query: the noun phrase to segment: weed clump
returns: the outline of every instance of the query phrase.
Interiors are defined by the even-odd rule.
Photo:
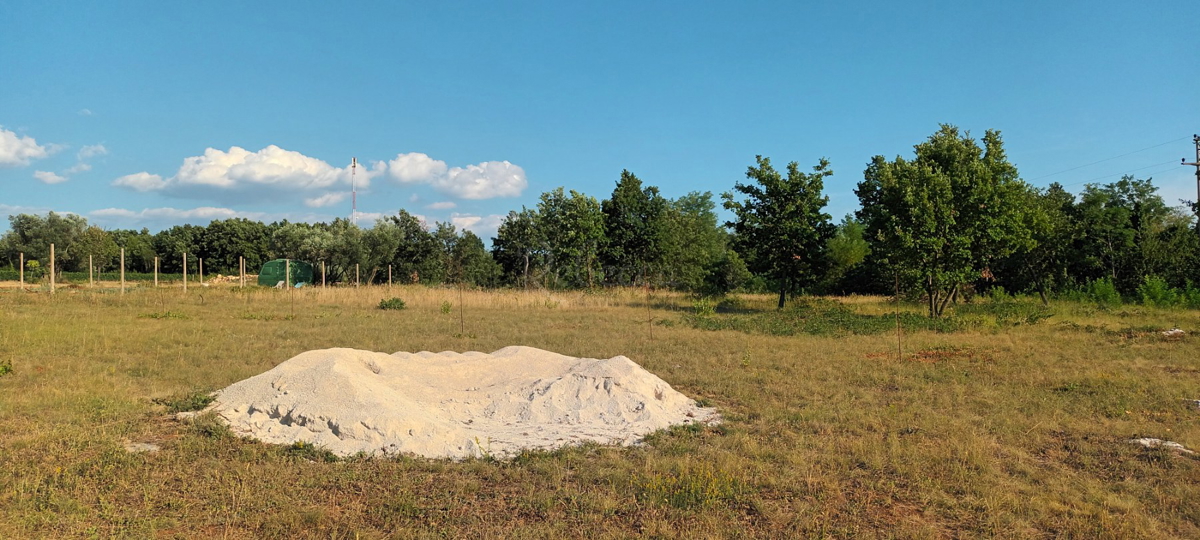
[[[393,298],[381,300],[378,306],[380,310],[402,310],[406,308],[406,303],[401,299],[397,297],[393,297]]]
[[[669,473],[655,473],[639,476],[636,481],[637,500],[642,503],[666,505],[681,509],[703,509],[719,503],[737,503],[741,498],[744,491],[743,485],[728,473],[717,469],[707,464],[696,467],[679,468]]]
[[[177,394],[163,398],[156,398],[152,400],[155,404],[164,405],[167,409],[168,413],[173,414],[184,412],[198,411],[203,409],[213,402],[215,398],[209,391],[201,390],[193,390],[186,392]]]

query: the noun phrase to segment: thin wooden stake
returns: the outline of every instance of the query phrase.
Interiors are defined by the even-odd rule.
[[[204,284],[203,263],[203,259],[199,257],[198,262],[198,272],[199,282],[202,287]]]
[[[326,288],[326,265],[324,261],[321,262],[322,282],[322,289]]]
[[[388,283],[389,289],[391,288],[392,284],[392,266],[388,264]]]
[[[360,266],[357,262],[356,265],[356,282],[355,284],[356,288],[359,287],[360,281]]]
[[[125,280],[125,249],[121,247],[120,256],[120,272],[121,294],[124,295],[126,287]]]
[[[24,291],[25,287],[24,278],[24,268],[25,264],[23,251],[20,255],[19,282],[20,280],[20,290]]]
[[[185,251],[183,254],[183,290],[185,294],[187,291],[188,276],[187,267],[187,254]]]
[[[89,286],[94,288],[94,269],[93,256],[89,254]]]
[[[900,302],[899,291],[899,284],[898,271],[895,275],[895,298],[896,308],[895,315],[897,335],[897,346],[898,360],[902,361],[903,357],[902,351],[901,332],[901,327],[899,315]]]
[[[463,301],[462,285],[460,282],[459,286],[460,322],[460,335],[465,335],[465,315]]]
[[[154,287],[157,289],[159,285],[159,259],[156,255],[154,258]]]
[[[52,296],[55,292],[55,245],[51,242],[50,247],[50,292]]]
[[[239,256],[239,267],[240,287],[243,288],[245,287],[245,260],[243,256]]]

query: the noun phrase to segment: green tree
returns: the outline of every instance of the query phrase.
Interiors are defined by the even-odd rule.
[[[500,265],[502,274],[507,281],[528,289],[531,271],[535,271],[541,264],[545,249],[545,241],[538,227],[539,218],[537,211],[523,207],[520,212],[510,211],[501,224],[493,240],[492,257]]]
[[[198,254],[204,256],[206,272],[216,273],[235,274],[239,271],[239,258],[244,256],[247,269],[259,269],[269,258],[269,247],[270,239],[267,226],[263,223],[242,218],[233,218],[225,220],[216,220],[209,223],[200,236],[198,243],[199,250]]]
[[[735,183],[734,190],[747,198],[738,202],[731,192],[723,193],[724,207],[735,214],[735,220],[725,224],[735,232],[734,249],[745,258],[750,270],[773,279],[780,293],[778,305],[782,309],[792,288],[802,288],[815,282],[828,266],[826,244],[834,231],[830,216],[822,211],[829,199],[822,194],[824,179],[832,174],[828,160],[822,158],[812,173],[803,173],[796,162],[788,163],[786,178],[772,167],[769,158],[756,156],[757,166],[750,166],[745,175],[755,183]]]
[[[846,215],[836,229],[834,235],[829,238],[826,247],[830,262],[830,266],[823,280],[823,288],[827,291],[837,291],[843,295],[846,291],[845,277],[857,266],[863,263],[866,258],[870,253],[870,247],[865,238],[865,227],[851,215]]]
[[[1007,161],[999,131],[989,130],[984,137],[982,149],[970,136],[949,125],[942,125],[939,131],[915,147],[916,155],[912,161],[899,157],[890,163],[879,155],[873,159],[856,191],[862,207],[857,216],[867,228],[872,247],[910,283],[919,283],[927,293],[930,317],[939,317],[961,283],[969,282],[982,275],[990,275],[993,264],[1019,249],[1032,243],[1021,203],[1029,187],[1018,178],[1016,167]]]
[[[600,205],[595,199],[572,190],[568,196],[561,187],[542,194],[538,207],[538,227],[546,240],[550,271],[556,286],[560,283],[573,287],[592,287],[602,275],[599,256],[601,247],[605,241],[604,230],[604,220]]]
[[[397,214],[386,218],[396,225],[402,236],[402,240],[396,251],[393,261],[394,271],[406,281],[426,283],[440,283],[443,271],[436,241],[419,219],[404,210],[399,210]]]
[[[610,280],[622,285],[634,284],[638,280],[646,280],[651,272],[657,270],[662,258],[662,238],[664,231],[664,214],[667,206],[657,187],[651,186],[643,188],[641,180],[627,170],[623,170],[610,199],[603,201],[601,207],[604,217],[604,230],[606,239],[602,253],[603,262]]]
[[[5,256],[13,266],[20,257],[20,253],[24,253],[27,261],[34,260],[40,261],[39,268],[48,268],[49,262],[50,245],[55,244],[55,272],[87,270],[87,253],[80,249],[82,240],[89,227],[86,218],[73,214],[60,214],[50,211],[45,217],[29,214],[20,214],[9,217],[10,229],[2,238],[6,252]]]
[[[128,267],[129,271],[147,273],[154,272],[154,259],[157,255],[154,250],[153,243],[153,237],[145,227],[139,231],[128,229],[120,229],[108,231],[118,248],[125,248]]]
[[[739,257],[736,262],[729,261],[728,234],[722,227],[715,212],[716,205],[711,192],[691,192],[667,203],[663,218],[662,249],[662,271],[665,281],[677,289],[693,291],[724,292],[742,276],[736,268],[727,266],[741,264],[741,270],[746,270]]]
[[[188,258],[188,270],[190,274],[196,272],[195,264],[200,255],[200,245],[205,228],[194,225],[187,224],[174,226],[156,233],[153,238],[154,251],[160,255],[160,269],[167,273],[181,273],[183,264],[182,257],[186,252]]]

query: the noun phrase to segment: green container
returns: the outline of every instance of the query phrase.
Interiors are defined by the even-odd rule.
[[[275,287],[285,280],[289,261],[285,259],[276,259],[265,263],[259,273],[258,280],[258,285],[262,286]],[[313,267],[309,262],[294,260],[290,260],[290,267],[291,279],[286,281],[288,286],[294,286],[301,283],[306,284],[312,284],[314,275]]]

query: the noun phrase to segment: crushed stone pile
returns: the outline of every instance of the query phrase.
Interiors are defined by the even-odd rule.
[[[270,370],[220,390],[209,410],[215,411],[235,433],[269,443],[290,444],[302,441],[323,447],[338,455],[409,453],[433,458],[508,457],[527,449],[550,449],[590,441],[628,445],[637,443],[647,434],[676,424],[719,421],[716,410],[702,407],[623,355],[607,359],[575,358],[530,347],[510,346],[493,352],[383,353],[344,348],[309,351],[296,356]]]

